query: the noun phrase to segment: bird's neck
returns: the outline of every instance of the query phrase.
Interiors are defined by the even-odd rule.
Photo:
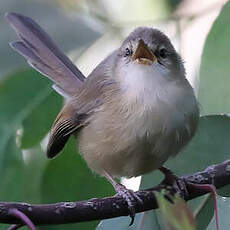
[[[156,106],[156,100],[158,100],[159,95],[164,91],[165,87],[170,83],[172,78],[170,78],[168,71],[161,68],[153,68],[150,66],[134,65],[132,68],[128,69],[120,79],[121,92],[122,92],[124,99],[127,103],[136,103],[141,105],[147,109],[151,109],[152,107]]]

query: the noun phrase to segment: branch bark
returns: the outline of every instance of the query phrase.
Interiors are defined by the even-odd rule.
[[[0,202],[0,223],[17,224],[22,224],[21,221],[11,214],[11,209],[16,209],[25,214],[35,225],[54,224],[62,224],[105,219],[122,216],[127,216],[129,213],[127,206],[123,199],[117,196],[112,197],[108,197],[100,199],[96,198],[85,201],[75,202],[64,202],[53,204],[34,205],[26,203]],[[200,190],[191,185],[193,184],[209,184],[214,185],[217,189],[229,184],[230,184],[230,160],[228,160],[219,164],[210,166],[203,171],[190,175],[183,176],[178,179],[183,180],[185,187],[186,185],[187,193],[183,190],[179,191],[187,201],[195,198],[208,192]],[[137,195],[143,200],[143,204],[136,204],[136,213],[158,208],[154,192],[164,189],[174,192],[175,188],[164,183],[161,184],[153,188],[136,192]]]

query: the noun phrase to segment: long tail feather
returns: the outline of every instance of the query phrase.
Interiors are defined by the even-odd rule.
[[[29,64],[34,68],[43,74],[48,77],[68,95],[71,96],[77,93],[82,86],[85,79],[84,75],[80,71],[71,61],[55,44],[46,32],[34,21],[30,18],[16,13],[7,13],[5,16],[8,21],[16,32],[20,40],[21,41],[11,42],[10,44],[16,51],[26,58]]]

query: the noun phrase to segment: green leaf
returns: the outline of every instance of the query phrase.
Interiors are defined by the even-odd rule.
[[[2,180],[0,180],[0,200],[5,201],[40,202],[40,181],[43,168],[46,162],[44,152],[38,144],[34,149],[20,150],[18,144],[18,138],[17,133],[21,133],[23,122],[27,120],[31,115],[31,111],[33,111],[43,103],[48,98],[52,95],[52,90],[50,82],[39,74],[31,70],[23,70],[25,71],[20,71],[5,78],[0,83],[0,104],[1,108],[0,113],[0,172]],[[1,224],[0,229],[6,228]],[[25,131],[27,128],[25,125]]]
[[[32,150],[28,150],[22,153],[16,146],[15,138],[13,136],[7,144],[6,151],[8,152],[4,156],[5,167],[1,169],[2,180],[0,180],[0,201],[15,202],[41,203],[40,196],[40,187],[41,173],[44,167],[45,163],[45,155],[43,151],[38,147]],[[8,228],[6,224],[0,224],[0,230],[4,230]]]
[[[197,230],[202,230],[206,229],[212,218],[214,213],[214,203],[213,196],[209,194],[205,196],[205,199],[204,197],[200,197],[200,198],[204,198],[203,200],[199,199],[200,204],[195,212],[195,216],[197,225]]]
[[[219,16],[216,20],[208,36],[204,47],[200,71],[200,82],[199,97],[199,101],[201,105],[201,110],[202,114],[230,113],[230,95],[229,91],[230,79],[230,67],[229,63],[230,57],[230,48],[229,44],[230,36],[230,27],[228,26],[230,18],[230,2],[227,2]]]
[[[62,102],[62,100],[60,96],[59,96],[54,92],[48,92],[48,95],[32,110],[31,111],[29,115],[22,123],[22,128],[23,130],[22,135],[19,142],[20,142],[20,148],[25,149],[30,148],[38,144],[44,137],[48,132],[52,125],[57,115],[61,108]]]
[[[153,229],[156,230],[163,230],[159,224],[158,221],[157,216],[156,216],[154,211],[152,210],[150,211],[136,214],[135,219],[135,220],[132,226],[129,226],[130,222],[131,219],[128,217],[121,217],[105,220],[101,221],[96,230],[109,230],[107,229],[114,230],[140,230],[138,229],[145,230]]]
[[[217,199],[218,204],[219,220],[220,229],[222,230],[226,230],[229,229],[230,223],[230,198],[229,198],[218,196]],[[216,230],[216,227],[215,216],[214,216],[207,229],[208,230]]]
[[[1,200],[10,201],[23,201],[24,197],[24,186],[21,186],[23,182],[24,177],[23,179],[24,164],[21,151],[17,148],[15,140],[16,139],[12,136],[8,141],[4,150],[7,151],[3,154],[2,158],[4,162],[4,166],[0,168],[2,177],[1,176],[0,185],[0,198]]]
[[[33,196],[29,191],[33,185],[39,182],[39,181],[35,179],[36,170],[39,165],[38,159],[36,159],[36,164],[32,167],[27,165],[24,160],[22,152],[18,147],[16,141],[16,133],[22,125],[21,125],[24,120],[28,118],[32,110],[36,108],[52,91],[52,89],[48,83],[48,81],[39,74],[31,70],[24,70],[26,71],[21,71],[9,76],[0,82],[0,104],[1,108],[0,115],[0,173],[4,179],[0,181],[0,199],[10,201],[22,201],[26,202],[39,200],[39,196],[36,192]],[[28,181],[32,181],[31,182],[28,187]],[[24,186],[26,182],[27,186]],[[26,195],[30,194],[30,196]]]
[[[8,140],[14,135],[19,128],[21,128],[23,122],[28,120],[32,112],[43,103],[49,96],[53,91],[50,84],[49,80],[45,78],[41,75],[36,72],[32,70],[24,70],[16,73],[6,78],[0,82],[0,104],[1,108],[0,115],[0,169],[2,168],[1,164],[4,164],[3,157]],[[57,95],[57,104],[60,99]],[[26,124],[25,129],[26,134],[27,126]],[[33,133],[30,134],[33,135]]]
[[[159,208],[165,221],[166,227],[167,225],[170,230],[195,230],[195,220],[192,212],[184,200],[177,195],[174,197],[172,197],[173,203],[169,202],[168,199],[165,198],[165,194],[163,192],[161,193],[156,192],[155,195],[156,196]]]
[[[24,162],[23,166],[23,182],[20,186],[24,187],[24,196],[25,197],[24,201],[31,203],[41,203],[41,184],[42,174],[44,170],[47,163],[47,158],[45,152],[40,146],[37,146],[32,149],[24,150],[23,151],[23,158]]]

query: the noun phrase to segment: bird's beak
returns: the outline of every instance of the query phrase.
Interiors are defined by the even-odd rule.
[[[146,65],[151,65],[152,63],[157,61],[157,59],[155,55],[153,53],[144,42],[141,38],[138,42],[138,44],[137,48],[135,52],[132,56],[132,60],[137,62],[138,63]]]

